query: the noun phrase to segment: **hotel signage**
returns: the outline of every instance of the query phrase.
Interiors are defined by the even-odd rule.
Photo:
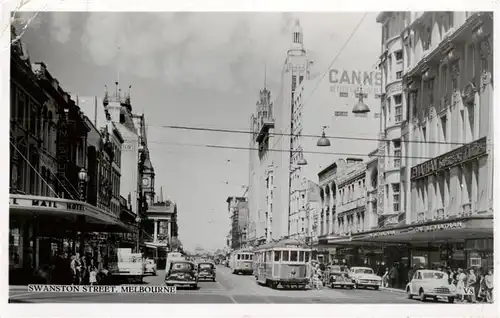
[[[85,211],[85,206],[81,204],[74,202],[62,202],[57,200],[45,199],[28,199],[14,198],[10,198],[9,203],[10,205],[14,205],[24,207],[37,207],[57,209],[66,210],[81,211]]]
[[[454,222],[450,223],[445,223],[439,224],[427,225],[414,228],[416,232],[429,232],[442,230],[446,230],[459,229],[464,228],[464,223],[460,222]]]
[[[486,137],[482,138],[438,157],[434,158],[416,166],[411,168],[411,181],[437,172],[444,169],[452,167],[467,161],[485,154],[487,153]]]

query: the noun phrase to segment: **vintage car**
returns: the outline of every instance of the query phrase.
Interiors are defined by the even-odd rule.
[[[327,267],[325,274],[327,280],[327,284],[332,288],[339,286],[343,288],[354,288],[355,283],[354,279],[350,277],[349,272],[346,266],[336,265],[331,265]]]
[[[355,282],[355,287],[358,288],[364,287],[362,288],[370,287],[375,288],[373,289],[378,290],[382,284],[382,278],[374,273],[373,269],[366,267],[352,267],[349,271],[351,277]]]
[[[447,274],[441,271],[431,270],[417,270],[414,274],[411,281],[407,284],[406,289],[407,296],[410,300],[414,296],[418,295],[421,301],[425,301],[428,298],[432,298],[436,301],[440,298],[444,298],[448,300],[449,303],[453,303],[456,295],[456,287],[449,283]]]
[[[187,286],[192,288],[197,289],[198,285],[198,274],[196,266],[193,262],[187,261],[172,261],[168,270],[165,277],[165,284],[168,286],[175,286],[173,285],[182,286]]]
[[[157,267],[155,261],[152,259],[149,258],[145,260],[144,263],[145,271],[144,269],[145,274],[151,274],[155,276],[157,275]]]
[[[201,262],[197,264],[198,268],[198,279],[201,280],[210,280],[214,282],[216,281],[216,271],[215,264],[214,264],[210,262]]]

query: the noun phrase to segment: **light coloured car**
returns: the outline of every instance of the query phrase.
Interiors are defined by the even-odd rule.
[[[407,284],[406,289],[407,296],[410,300],[414,296],[419,296],[420,300],[424,301],[428,298],[432,298],[436,301],[440,298],[446,298],[449,303],[453,303],[456,295],[456,287],[448,282],[448,276],[445,272],[433,270],[417,270],[414,274],[411,281]]]
[[[349,271],[350,276],[354,280],[356,289],[361,287],[365,288],[370,287],[375,288],[373,289],[378,290],[382,284],[382,278],[374,273],[373,269],[366,267],[352,267]]]

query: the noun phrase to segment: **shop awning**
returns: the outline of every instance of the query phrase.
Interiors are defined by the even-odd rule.
[[[79,216],[85,216],[85,225],[92,227],[92,231],[99,231],[100,229],[110,231],[121,231],[132,232],[137,231],[137,228],[121,221],[111,212],[100,209],[85,202],[58,198],[26,195],[14,194],[10,194],[9,201],[9,215],[33,217],[34,216],[53,217],[76,222]]]
[[[149,248],[154,248],[159,250],[162,249],[166,250],[168,249],[168,245],[163,243],[145,242],[144,241],[144,245]]]
[[[467,239],[475,239],[492,237],[493,233],[493,215],[487,216],[475,216],[428,222],[424,223],[401,226],[388,229],[367,232],[354,234],[352,237],[352,242],[367,242],[376,243],[374,242],[386,243],[405,244],[431,242],[460,242]]]

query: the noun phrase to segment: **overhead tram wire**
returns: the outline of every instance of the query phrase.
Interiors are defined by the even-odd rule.
[[[226,133],[243,134],[254,134],[254,132],[247,130],[228,129],[222,128],[197,127],[193,126],[167,125],[155,125],[147,124],[146,127],[150,127],[170,129],[185,130],[197,131],[216,132]],[[390,142],[394,140],[390,139],[386,139],[365,137],[355,137],[336,135],[327,135],[324,137],[331,139],[350,140],[369,141],[386,142]],[[401,138],[401,143],[431,144],[454,145],[464,146],[469,143],[454,142],[436,141],[407,140],[402,140]],[[268,132],[269,136],[295,136],[295,134],[288,133]],[[320,134],[317,135],[307,134],[301,134],[300,137],[320,138],[323,136]]]
[[[167,125],[163,125],[160,127],[165,128],[183,130],[201,131],[216,132],[228,133],[243,134],[254,134],[254,132],[245,130],[240,130],[217,128],[194,127],[190,126]],[[326,136],[326,138],[333,139],[350,140],[371,141],[386,142],[393,141],[390,139],[386,139],[363,137],[359,137],[337,136],[333,135],[331,136]],[[464,145],[468,143],[453,142],[433,141],[405,140],[401,140],[402,143],[417,143],[432,144],[455,145]],[[281,133],[269,132],[268,134],[272,136],[294,136],[294,134],[286,133]],[[322,137],[322,135],[301,134],[301,137],[305,137],[318,138]]]
[[[358,153],[342,152],[344,153],[336,152],[327,152],[315,151],[295,150],[270,149],[270,148],[266,151],[279,152],[299,152],[320,155],[332,155],[349,156],[370,157],[374,158],[377,157],[407,159],[433,159],[433,157],[409,156],[382,155],[376,154],[362,154]],[[221,145],[205,144],[180,143],[157,141],[148,141],[148,143],[157,144],[161,144],[173,146],[187,146],[218,149],[243,150],[259,150],[259,148],[232,146]]]

